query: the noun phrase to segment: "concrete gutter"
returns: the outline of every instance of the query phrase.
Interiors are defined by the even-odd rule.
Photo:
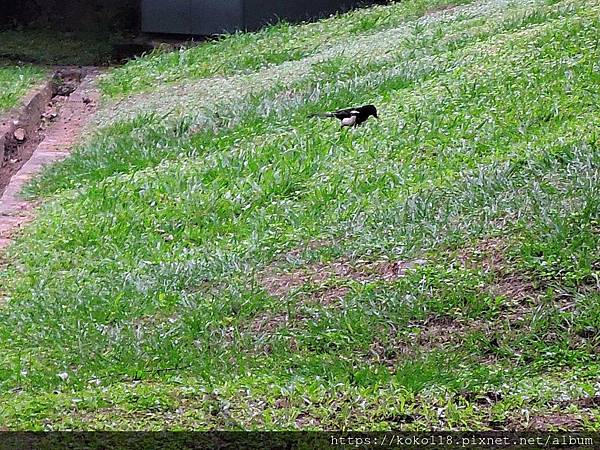
[[[28,140],[35,137],[40,126],[43,114],[53,95],[53,82],[49,80],[30,93],[22,103],[23,106],[11,114],[10,112],[6,117],[0,119],[0,168],[4,167],[12,159],[19,159],[19,147]],[[20,129],[24,131],[24,141],[19,141],[15,136],[15,132]]]
[[[3,193],[0,184],[0,251],[10,244],[18,231],[33,218],[36,202],[27,201],[20,196],[20,192],[28,181],[47,165],[65,158],[79,139],[86,125],[96,110],[100,95],[95,84],[99,71],[90,69],[86,71],[85,75],[73,92],[66,96],[58,96],[53,99],[61,98],[61,104],[56,120],[41,133],[39,131],[42,115],[52,98],[54,87],[52,80],[26,99],[26,104],[15,125],[14,120],[6,120],[2,125],[2,144],[6,153],[7,143],[10,151],[10,141],[15,131],[21,126],[32,140],[19,148],[23,148],[23,159],[17,172],[12,175],[6,184]]]

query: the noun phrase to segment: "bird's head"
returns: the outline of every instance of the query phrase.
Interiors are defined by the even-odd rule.
[[[365,111],[366,112],[368,116],[373,116],[377,119],[379,118],[377,108],[373,105],[366,105],[362,107],[363,111]]]

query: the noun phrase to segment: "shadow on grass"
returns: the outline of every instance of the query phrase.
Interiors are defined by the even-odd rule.
[[[0,60],[47,65],[79,65],[83,66],[98,65],[107,65],[121,62],[152,50],[148,45],[134,43],[131,35],[116,34],[105,32],[59,32],[48,29],[23,29],[0,29]]]

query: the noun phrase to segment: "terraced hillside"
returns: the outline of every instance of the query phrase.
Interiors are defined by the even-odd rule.
[[[152,54],[111,72],[101,82],[106,101],[94,128],[72,157],[48,170],[28,188],[28,194],[44,200],[39,216],[5,255],[0,275],[0,426],[10,429],[514,429],[598,429],[600,322],[600,150],[598,140],[600,93],[600,2],[596,0],[489,0],[454,3],[443,0],[409,0],[298,26],[279,25],[257,34],[242,34],[180,52]],[[381,118],[351,132],[328,120],[307,120],[309,113],[365,103],[377,104]]]

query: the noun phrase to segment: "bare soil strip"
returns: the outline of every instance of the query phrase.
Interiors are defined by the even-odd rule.
[[[0,170],[0,249],[5,248],[19,229],[32,218],[34,203],[24,200],[19,194],[26,183],[46,165],[64,159],[70,152],[85,126],[97,108],[99,93],[94,84],[95,79],[99,73],[97,69],[67,69],[58,74],[52,84],[53,99],[46,99],[41,108],[37,102],[35,108],[27,114],[20,114],[22,123],[10,124],[8,141],[12,141],[13,148],[9,149],[11,159]],[[42,94],[41,99],[47,98]],[[46,84],[43,89],[48,89]]]

